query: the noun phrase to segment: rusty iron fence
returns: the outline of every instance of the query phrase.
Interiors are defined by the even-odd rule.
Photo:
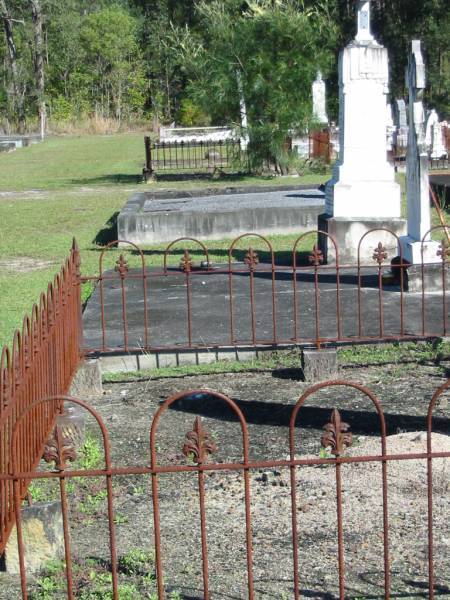
[[[36,404],[37,399],[51,395],[67,393],[73,376],[80,360],[81,334],[80,269],[79,251],[74,241],[69,257],[52,283],[48,285],[47,292],[40,295],[39,303],[32,306],[31,317],[25,316],[21,332],[16,330],[11,348],[3,347],[0,359],[0,473],[7,473],[13,459],[20,470],[33,470],[40,461],[44,445],[53,427],[60,405]],[[3,551],[14,522],[13,486],[11,481],[0,479],[0,555]],[[16,445],[12,445],[12,432],[18,418],[25,410],[28,416],[23,420],[20,434],[16,439]],[[26,482],[21,481],[15,491],[23,499],[27,490]]]
[[[333,144],[331,140],[331,134],[329,129],[324,129],[321,131],[315,131],[309,134],[309,159],[321,159],[329,165],[331,162],[333,150]]]
[[[353,561],[359,550],[359,544],[353,543],[355,532],[349,531],[348,520],[352,511],[367,511],[364,506],[350,501],[347,485],[352,464],[366,473],[377,464],[375,514],[366,515],[375,524],[377,544],[381,547],[375,554],[379,591],[374,597],[401,597],[393,592],[392,577],[403,551],[402,540],[412,532],[408,518],[391,518],[393,493],[398,491],[398,476],[392,470],[396,464],[406,470],[423,461],[424,475],[415,490],[415,503],[423,500],[424,508],[418,509],[423,522],[423,536],[415,548],[409,548],[400,564],[406,576],[414,551],[423,569],[408,581],[415,593],[400,590],[400,596],[428,598],[447,597],[450,592],[444,530],[447,492],[436,488],[445,461],[450,458],[448,447],[437,446],[434,430],[437,420],[444,429],[449,421],[441,414],[450,379],[434,392],[423,420],[423,445],[392,451],[387,433],[387,422],[381,399],[368,388],[353,382],[336,380],[317,384],[307,389],[293,405],[286,437],[287,447],[282,457],[266,458],[271,450],[266,446],[262,459],[255,459],[246,419],[237,401],[212,390],[189,390],[170,397],[159,405],[149,425],[149,444],[145,442],[149,462],[142,466],[134,453],[129,465],[114,465],[123,451],[114,454],[114,444],[99,413],[81,399],[58,396],[35,401],[18,416],[9,442],[11,449],[19,446],[30,415],[35,411],[54,413],[63,401],[81,406],[91,420],[103,452],[100,466],[86,470],[70,464],[77,454],[60,432],[56,432],[47,459],[55,467],[36,470],[20,462],[14,452],[7,473],[0,473],[0,483],[13,487],[22,596],[23,600],[28,599],[27,560],[21,518],[22,481],[53,480],[57,485],[61,502],[64,536],[64,590],[58,590],[58,597],[75,598],[80,591],[75,580],[74,558],[78,541],[71,507],[75,499],[66,488],[80,480],[95,480],[104,492],[105,504],[95,519],[105,521],[106,554],[101,561],[109,573],[102,596],[119,600],[118,546],[124,539],[116,533],[117,499],[113,485],[131,476],[139,477],[140,486],[150,491],[140,500],[150,511],[153,525],[147,534],[136,530],[134,521],[130,525],[136,543],[154,545],[157,598],[161,600],[168,598],[167,587],[184,564],[172,563],[163,549],[177,549],[200,565],[197,589],[192,580],[179,598],[215,598],[210,560],[221,541],[214,533],[217,522],[216,512],[211,515],[208,501],[212,488],[207,478],[213,474],[219,477],[233,473],[239,476],[239,493],[231,494],[231,522],[239,521],[243,527],[242,573],[232,569],[214,575],[222,581],[231,576],[233,581],[243,574],[241,594],[229,596],[256,599],[255,582],[267,586],[271,583],[269,573],[262,571],[254,550],[258,532],[254,526],[255,511],[261,510],[262,497],[256,495],[252,482],[260,470],[283,469],[287,472],[286,516],[287,530],[282,534],[283,578],[279,578],[281,566],[277,558],[273,577],[284,584],[283,598],[325,597],[352,598],[365,596],[367,581],[361,578],[357,594],[353,578],[361,575]],[[304,502],[303,468],[328,467],[327,502],[335,504],[335,523],[322,522],[323,532],[318,539],[334,540],[336,550],[328,558],[327,579],[302,571],[302,556],[312,548],[304,545],[303,529],[307,516],[301,509]],[[206,430],[199,416],[183,441],[185,430],[176,431],[169,445],[169,453],[160,447],[161,437],[158,433],[161,424],[182,401],[182,411],[200,395],[209,406],[217,406],[222,417],[229,410],[228,420],[238,427],[237,444],[230,456],[226,438],[221,439]],[[191,521],[199,535],[180,540],[178,531],[161,515],[173,513],[174,504],[183,501],[161,491],[167,476],[192,477],[191,508],[184,513],[184,521]],[[350,424],[344,422],[346,406],[338,409],[340,399],[346,403],[352,394],[359,398],[358,408],[351,418],[354,426],[373,412],[371,435],[376,443],[368,454],[353,444]],[[308,426],[305,405],[315,399],[322,420],[313,428],[323,431],[320,442],[326,452],[312,455],[301,449],[301,439]],[[280,526],[281,514],[264,518],[264,537]],[[235,555],[242,546],[240,541],[231,537],[227,552]],[[96,583],[96,577],[87,577],[81,591],[86,594]],[[328,390],[326,408],[332,413],[328,423],[320,393]],[[326,554],[329,550],[318,542],[316,552]],[[441,515],[439,530],[434,520],[437,510]],[[397,536],[395,549],[392,540],[394,528]],[[96,546],[104,543],[97,532]],[[282,494],[282,489],[276,488],[273,495]],[[223,451],[225,459],[214,458]],[[151,578],[153,573],[140,573]],[[308,577],[307,592],[303,587]]]
[[[146,181],[155,174],[165,174],[190,173],[194,174],[211,173],[216,171],[232,173],[249,171],[248,156],[239,139],[230,139],[214,141],[207,140],[193,141],[183,141],[153,142],[147,135],[144,139],[145,145],[145,164],[143,172],[143,176]]]
[[[221,257],[212,260],[215,250],[208,251],[203,242],[190,238],[179,238],[157,253],[161,255],[159,266],[147,266],[148,257],[155,263],[152,253],[126,241],[112,242],[100,252],[98,275],[82,277],[96,286],[84,315],[84,349],[86,353],[103,352],[120,353],[153,351],[196,350],[228,347],[301,345],[319,348],[329,345],[370,341],[420,339],[446,336],[448,332],[448,275],[450,252],[446,228],[438,225],[425,235],[421,251],[430,234],[441,239],[433,262],[411,265],[398,254],[399,239],[393,231],[384,228],[370,230],[359,240],[357,262],[341,262],[340,251],[333,237],[325,232],[318,232],[328,243],[327,263],[317,243],[317,231],[304,233],[294,242],[291,251],[275,253],[269,239],[257,234],[244,234],[235,239]],[[113,269],[105,266],[110,251],[115,249]]]

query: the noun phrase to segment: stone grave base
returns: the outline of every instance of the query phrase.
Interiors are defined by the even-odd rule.
[[[42,569],[46,562],[62,558],[64,553],[63,521],[60,501],[53,502],[34,504],[36,505],[21,508],[21,518],[23,541],[25,549],[25,568],[27,573],[33,573]],[[14,527],[5,549],[5,562],[6,572],[10,574],[20,574],[20,569],[16,527]]]
[[[358,257],[358,245],[363,235],[373,229],[388,229],[400,237],[406,233],[406,220],[398,218],[394,219],[379,219],[332,217],[326,214],[321,214],[318,218],[318,229],[331,235],[337,243],[339,254],[339,264],[357,265]],[[373,253],[380,241],[388,254],[388,260],[398,255],[398,244],[396,238],[388,231],[380,230],[368,235],[362,243],[360,256],[361,264],[374,264]],[[328,264],[335,264],[336,260],[334,245],[328,236],[319,233],[319,246],[324,256],[324,261]]]
[[[148,244],[172,241],[180,237],[191,237],[202,240],[210,239],[233,238],[248,232],[256,232],[263,235],[275,233],[300,233],[315,229],[318,216],[324,209],[324,194],[317,189],[302,190],[298,189],[268,192],[261,188],[257,193],[225,194],[193,197],[187,194],[183,197],[156,199],[150,193],[142,192],[133,194],[120,213],[118,219],[118,239],[132,242],[136,244]]]
[[[442,293],[444,283],[447,290],[448,289],[449,267],[448,264],[443,271],[442,264],[425,264],[423,271],[423,285],[425,293],[430,293],[435,292]],[[407,268],[407,291],[414,293],[422,293],[422,265],[413,265]],[[443,273],[444,273],[445,282],[443,282]]]

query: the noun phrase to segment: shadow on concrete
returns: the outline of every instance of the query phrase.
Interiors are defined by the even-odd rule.
[[[278,251],[274,253],[274,260],[275,266],[291,266],[293,261],[292,250]],[[209,253],[215,257],[217,263],[217,256],[221,264],[228,263],[229,252],[228,249],[207,248]],[[310,251],[298,251],[296,257],[296,262],[297,266],[310,266],[309,259]],[[271,264],[272,260],[271,252],[257,249],[256,251],[260,264]],[[233,261],[240,263],[244,262],[248,249],[235,248],[232,253]],[[189,253],[192,258],[201,261],[205,259],[205,253],[200,249],[195,249],[189,248]],[[167,256],[178,256],[181,258],[184,254],[184,246],[172,247]],[[164,256],[165,250],[155,250],[143,250],[143,254],[149,256]],[[132,250],[131,252],[138,255],[137,251]],[[251,246],[251,238],[249,237],[249,246]]]
[[[248,424],[288,427],[294,404],[283,404],[256,400],[242,401],[237,398],[232,398],[241,410]],[[224,403],[207,394],[201,394],[199,398],[188,394],[177,402],[171,405],[170,409],[186,413],[191,413],[223,421],[235,422],[238,420],[236,415],[224,407]],[[380,421],[375,411],[346,409],[342,408],[340,412],[343,421],[350,424],[351,431],[355,435],[380,435]],[[296,428],[322,430],[324,425],[329,422],[333,406],[332,399],[328,407],[303,406],[299,412],[296,424]],[[404,432],[411,432],[426,430],[426,416],[418,416],[407,414],[400,414],[384,412],[388,435],[396,434],[400,430]],[[450,426],[450,418],[436,416],[433,420],[433,432],[447,434]]]
[[[93,244],[100,246],[104,246],[111,242],[116,241],[118,236],[117,229],[117,221],[119,213],[120,212],[116,211],[111,216],[106,223],[106,226],[98,232],[92,241]]]

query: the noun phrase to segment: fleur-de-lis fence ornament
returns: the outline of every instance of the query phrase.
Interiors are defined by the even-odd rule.
[[[244,259],[244,263],[248,266],[249,269],[252,273],[254,271],[259,262],[259,258],[257,253],[254,251],[252,247],[249,247]]]
[[[215,443],[212,439],[211,434],[202,427],[201,419],[198,416],[195,420],[193,430],[188,432],[186,435],[186,441],[183,447],[182,451],[184,455],[195,463],[199,465],[205,462],[208,455],[212,454],[218,449]]]
[[[123,254],[120,254],[119,258],[116,262],[115,271],[117,271],[121,277],[124,277],[127,272],[128,272],[129,268],[128,264]]]
[[[55,469],[59,471],[65,470],[67,466],[67,461],[73,462],[76,458],[76,452],[71,439],[63,434],[63,431],[60,425],[56,425],[51,438],[47,441],[44,449],[43,458],[47,463],[55,462]]]
[[[380,241],[374,251],[373,258],[378,264],[379,266],[387,259],[388,255],[388,254],[385,248]]]
[[[193,264],[193,262],[188,250],[184,249],[184,254],[180,262],[179,266],[182,271],[186,273],[187,273],[191,272]]]
[[[442,262],[445,264],[448,260],[450,257],[450,247],[449,242],[446,238],[442,239],[441,243],[438,248],[437,255],[437,256],[441,258]]]
[[[315,267],[317,267],[321,264],[323,263],[324,259],[322,251],[320,250],[316,244],[314,244],[311,254],[308,257],[309,263]]]
[[[338,410],[334,409],[331,416],[331,422],[326,424],[323,428],[325,432],[321,438],[321,444],[323,448],[331,448],[331,453],[339,457],[344,452],[346,448],[352,446],[352,433],[349,431],[350,425],[341,421],[341,417]]]

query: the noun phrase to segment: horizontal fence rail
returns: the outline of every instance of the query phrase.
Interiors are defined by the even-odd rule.
[[[242,525],[243,547],[239,571],[218,573],[220,580],[230,575],[243,583],[240,598],[256,599],[255,582],[269,586],[273,577],[284,585],[282,598],[337,597],[341,600],[355,597],[355,580],[359,575],[352,562],[362,550],[353,540],[359,533],[350,530],[347,523],[354,511],[368,510],[351,497],[348,485],[352,466],[362,470],[362,476],[371,472],[376,485],[375,514],[370,514],[371,535],[376,538],[377,597],[395,597],[392,581],[404,537],[411,534],[408,519],[392,518],[392,500],[401,485],[401,471],[423,466],[423,476],[414,496],[419,508],[424,536],[400,563],[405,570],[415,551],[423,567],[409,582],[420,598],[447,597],[450,592],[448,557],[443,545],[446,532],[437,527],[435,519],[439,512],[441,528],[448,519],[448,490],[440,472],[446,473],[450,451],[436,448],[437,439],[433,430],[437,420],[448,431],[448,417],[437,411],[450,386],[450,379],[438,388],[432,397],[423,420],[423,444],[414,451],[391,452],[382,402],[370,388],[351,382],[336,380],[315,385],[307,389],[293,406],[286,435],[286,450],[281,458],[264,458],[270,450],[267,446],[261,459],[252,458],[253,448],[246,419],[237,401],[212,390],[189,390],[170,397],[157,408],[149,427],[149,441],[141,452],[150,461],[140,465],[135,454],[126,466],[115,464],[122,452],[114,454],[114,444],[99,413],[81,399],[59,396],[34,402],[18,418],[9,442],[12,449],[18,447],[30,414],[34,411],[53,413],[64,402],[79,405],[89,418],[103,452],[97,468],[79,468],[70,464],[76,457],[76,452],[57,430],[48,461],[55,465],[50,469],[33,470],[13,458],[6,473],[0,474],[0,483],[13,486],[20,564],[22,599],[28,599],[27,562],[21,519],[21,481],[53,480],[58,486],[62,505],[65,552],[63,590],[58,597],[76,598],[78,590],[74,579],[77,538],[73,495],[67,489],[80,481],[96,480],[96,491],[106,501],[96,519],[106,522],[107,555],[101,561],[108,573],[103,597],[119,598],[120,572],[118,546],[123,540],[116,532],[118,512],[113,486],[133,476],[139,477],[139,488],[148,490],[133,513],[141,506],[149,507],[153,524],[148,540],[135,530],[136,539],[154,545],[157,598],[173,598],[166,592],[180,565],[172,562],[166,553],[189,555],[199,566],[195,587],[192,572],[188,587],[179,598],[216,598],[210,581],[215,553],[223,540],[214,536],[218,516],[207,500],[221,485],[210,485],[226,474],[235,474],[240,493],[228,494],[230,502],[229,519]],[[255,495],[254,478],[261,470],[274,468],[286,470],[286,529],[282,534],[274,571],[257,576],[256,569],[261,558],[256,551],[269,533],[280,527],[280,517],[264,518],[263,533],[255,524],[255,513],[260,510],[265,497]],[[326,582],[320,570],[316,578],[302,570],[302,558],[312,549],[305,546],[305,509],[304,469],[316,467],[315,478],[321,477],[336,517],[334,523],[321,522],[324,532],[318,539],[333,540],[335,550],[331,556],[326,545],[318,545],[314,551],[328,561]],[[159,431],[165,419],[173,418],[174,411],[185,411],[201,397],[207,406],[236,429],[233,451],[227,449],[227,440],[207,431],[200,417],[195,418],[192,431],[174,431],[166,449]],[[323,427],[320,443],[325,452],[312,456],[301,451],[301,440],[307,426],[305,406],[314,399],[321,416],[322,420],[315,428]],[[350,425],[342,420],[350,396],[358,398],[358,409],[352,416],[352,424],[357,425],[371,413],[372,453],[359,450]],[[184,521],[192,521],[191,539],[182,539],[173,525],[172,514],[175,503],[188,500]],[[174,498],[165,491],[164,483],[169,477],[192,478],[190,498]],[[240,541],[230,539],[228,553],[231,558],[242,549]],[[82,582],[84,594],[98,581],[93,576]],[[282,488],[276,488],[270,502],[283,493]],[[338,410],[335,403],[341,400],[345,405]],[[309,576],[308,591],[304,592],[304,583]],[[98,532],[95,544],[103,543]],[[394,528],[397,536],[393,543]]]
[[[320,349],[323,345],[370,341],[420,339],[446,336],[448,331],[448,275],[450,252],[446,228],[438,226],[425,236],[424,241],[432,234],[442,239],[432,263],[411,265],[398,254],[399,240],[395,233],[387,229],[374,229],[365,234],[358,243],[358,259],[352,264],[340,262],[340,250],[331,235],[317,231],[301,234],[290,251],[275,253],[269,239],[257,234],[245,234],[236,238],[226,250],[207,249],[203,242],[189,238],[180,238],[169,244],[164,251],[154,251],[161,255],[156,266],[152,253],[126,241],[113,242],[101,251],[98,274],[82,278],[95,284],[95,289],[84,314],[84,352],[135,352],[253,346],[312,345]],[[328,263],[317,243],[317,233],[328,240]],[[115,262],[111,265],[109,255],[112,251]]]
[[[44,446],[53,426],[61,405],[35,404],[38,399],[50,395],[67,393],[80,359],[81,328],[80,275],[80,258],[75,241],[70,254],[60,272],[48,286],[47,292],[40,295],[39,305],[34,304],[30,317],[26,316],[23,321],[22,332],[16,331],[11,348],[4,346],[0,360],[0,473],[6,473],[10,469],[12,459],[20,470],[34,470],[42,455]],[[2,479],[0,483],[0,555],[4,549],[15,520],[12,482]],[[16,437],[15,454],[11,455],[13,429],[17,419],[26,410],[26,416],[23,420],[20,434]],[[26,482],[21,481],[16,490],[19,498],[23,498],[27,490]]]

